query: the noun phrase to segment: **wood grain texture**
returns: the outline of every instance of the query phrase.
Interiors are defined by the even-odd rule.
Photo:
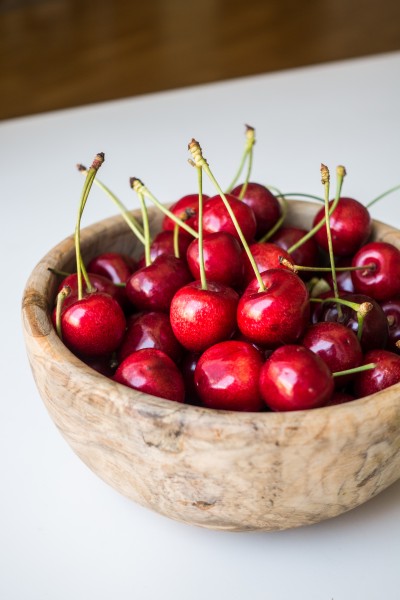
[[[199,3],[182,0],[155,0],[148,2],[117,0],[98,0],[94,3],[77,0],[1,0],[0,5],[0,60],[2,91],[0,95],[0,118],[7,118],[102,101],[314,64],[386,52],[400,49],[400,3],[396,0],[335,0],[311,0],[305,3],[294,0],[203,0]]]
[[[73,239],[69,237],[48,253],[34,270],[26,286],[22,304],[23,330],[32,371],[42,398],[54,422],[71,447],[92,470],[119,492],[145,506],[171,518],[199,526],[230,531],[284,529],[318,522],[351,509],[367,501],[400,477],[400,384],[377,394],[344,405],[287,413],[241,413],[211,410],[172,402],[137,392],[109,380],[88,367],[68,351],[55,334],[49,315],[54,300],[56,281],[47,268],[70,269],[74,263]],[[82,230],[83,255],[89,259],[101,250],[134,251],[135,244],[130,231],[119,216]],[[307,227],[319,206],[305,202],[290,202],[288,221]],[[400,248],[400,233],[385,225],[374,222],[374,238],[389,240]],[[150,208],[153,232],[159,227],[160,215]]]

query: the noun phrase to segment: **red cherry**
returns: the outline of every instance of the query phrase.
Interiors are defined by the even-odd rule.
[[[169,255],[161,255],[152,263],[148,266],[143,267],[131,275],[126,284],[126,292],[129,299],[137,310],[147,310],[154,311],[169,312],[171,301],[177,290],[193,279],[184,261]]]
[[[120,363],[130,354],[135,351],[145,348],[155,348],[161,350],[176,362],[179,362],[183,353],[183,349],[177,340],[172,330],[169,317],[166,313],[151,311],[153,312],[144,312],[133,315],[128,319],[126,332],[118,350],[118,359]]]
[[[238,239],[240,239],[230,215],[220,195],[209,198],[204,204],[203,211],[203,228],[204,234],[209,233],[213,233],[219,231],[226,231]],[[248,242],[254,239],[256,231],[256,219],[253,210],[243,202],[231,194],[227,194],[226,198],[238,222],[244,237]]]
[[[124,314],[119,304],[110,295],[99,292],[94,292],[75,302],[69,306],[62,312],[61,321],[62,338],[66,346],[74,353],[92,356],[106,355],[116,350],[121,342],[125,331],[126,322]]]
[[[242,201],[250,207],[251,207],[255,215],[257,224],[256,235],[257,240],[267,233],[276,223],[280,217],[281,211],[279,203],[277,199],[268,188],[261,184],[253,182],[248,182]],[[243,186],[241,183],[231,191],[232,195],[239,197]]]
[[[373,394],[393,385],[400,382],[400,356],[384,349],[373,349],[365,354],[363,364],[367,364],[372,363],[376,364],[375,368],[358,373],[355,379],[354,386],[355,393],[358,398]]]
[[[332,238],[333,252],[336,256],[352,256],[367,240],[371,232],[372,226],[371,218],[368,209],[358,201],[351,198],[344,197],[339,200],[338,204],[330,218],[330,226]],[[325,250],[328,250],[328,243],[326,229],[324,225],[315,235],[316,242]],[[321,208],[316,215],[313,222],[313,227],[325,217],[325,209]],[[330,201],[330,207],[334,201]]]
[[[270,348],[275,348],[280,345],[293,343],[300,339],[304,332],[308,323],[310,309],[307,289],[303,281],[295,274],[289,270],[271,269],[261,274],[266,290],[260,292],[257,279],[253,280],[246,289],[239,302],[237,314],[237,320],[240,331],[248,340]]]
[[[207,282],[208,289],[202,289],[200,281],[195,281],[184,286],[177,291],[171,302],[170,317],[172,328],[177,339],[186,349],[196,352],[201,352],[216,343],[230,338],[236,329],[236,312],[239,296],[233,289],[214,282]]]
[[[336,271],[336,276],[338,291],[349,293],[355,292],[351,274],[351,271],[347,270],[343,271]],[[340,258],[335,261],[335,267],[344,267],[351,266],[351,261],[347,258]],[[333,291],[333,279],[331,273],[325,274],[324,275],[326,280]]]
[[[198,361],[201,355],[200,353],[186,352],[180,364],[180,369],[183,376],[185,387],[185,402],[194,405],[200,405],[201,402],[198,396],[197,391],[195,384],[194,377],[195,370]]]
[[[183,378],[179,370],[171,358],[161,351],[153,348],[139,350],[131,354],[120,364],[115,373],[114,380],[120,383],[142,392],[170,400],[180,402],[184,402],[185,392]]]
[[[297,265],[312,267],[316,267],[319,262],[319,249],[314,237],[311,237],[298,248],[289,254],[291,262]],[[307,231],[301,228],[289,227],[281,227],[278,231],[269,241],[274,244],[287,251],[296,243],[303,238]],[[299,274],[308,280],[312,275],[304,272]]]
[[[91,284],[95,291],[105,293],[111,296],[121,304],[123,304],[123,289],[115,285],[109,278],[99,274],[89,272],[88,275]],[[68,286],[71,290],[69,295],[65,299],[63,306],[63,310],[76,301],[78,297],[78,279],[76,273],[72,273],[64,278],[58,287],[58,293],[63,287]],[[93,293],[84,288],[83,295],[85,296]]]
[[[152,262],[161,255],[166,254],[175,256],[174,243],[174,232],[170,230],[162,231],[157,234],[150,245],[150,258]],[[187,249],[193,239],[193,237],[182,229],[179,232],[178,241],[179,257],[185,261]],[[139,259],[138,267],[141,268],[145,265],[145,259],[144,255]]]
[[[264,243],[257,242],[259,243],[254,243],[249,246],[250,251],[256,263],[258,270],[261,273],[270,269],[280,269],[287,270],[289,268],[280,263],[280,256],[292,263],[293,261],[292,257],[284,250],[275,244],[266,242]],[[243,252],[244,272],[244,282],[246,286],[255,278],[255,274],[247,255]]]
[[[226,341],[214,345],[207,349],[199,359],[195,371],[195,383],[198,394],[205,406],[210,408],[243,411],[260,411],[264,407],[258,387],[258,380],[263,360],[261,354],[252,345],[242,341]]]
[[[181,198],[170,207],[170,211],[179,218],[184,221],[193,228],[195,228],[195,222],[198,211],[198,194],[189,194]],[[162,223],[162,230],[173,230],[175,226],[175,222],[169,217],[165,216]],[[209,197],[207,195],[203,194],[203,199],[204,203]]]
[[[379,301],[387,300],[400,294],[400,250],[391,244],[384,242],[372,242],[363,246],[354,256],[351,265],[357,267],[369,265],[374,265],[374,269],[369,269],[352,271],[351,275],[354,287],[357,293],[366,294]]]
[[[237,288],[242,284],[243,278],[244,268],[242,256],[242,247],[236,238],[227,232],[223,231],[205,235],[203,239],[203,250],[205,271],[207,280],[217,282],[230,287]],[[187,251],[187,259],[189,268],[195,280],[200,280],[199,247],[199,242],[196,238],[190,244]]]
[[[363,356],[360,344],[355,334],[352,330],[337,322],[320,322],[310,326],[306,331],[301,343],[307,348],[322,358],[329,368],[332,373],[357,367],[361,364]],[[353,376],[339,376],[335,378],[335,386],[341,388],[352,380]]]
[[[380,303],[382,309],[387,319],[388,325],[388,338],[387,349],[391,351],[396,353],[400,353],[400,347],[395,344],[400,343],[400,298],[395,299],[387,300],[384,302]]]
[[[96,256],[90,261],[87,267],[88,272],[97,274],[106,277],[116,284],[125,282],[137,267],[136,261],[131,257],[124,254],[112,252],[108,252]]]
[[[266,361],[261,369],[260,378],[260,390],[265,403],[274,411],[287,411],[311,409],[323,406],[328,403],[332,395],[334,387],[333,377],[326,363],[318,356],[303,346],[291,345],[285,345],[275,350]]]

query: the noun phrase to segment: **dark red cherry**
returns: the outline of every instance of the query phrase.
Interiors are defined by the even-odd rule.
[[[275,348],[280,345],[293,343],[299,340],[308,325],[310,312],[308,291],[303,281],[295,274],[289,270],[277,269],[271,269],[260,274],[266,289],[260,292],[257,279],[253,280],[246,289],[239,302],[237,313],[237,321],[239,329],[248,340],[269,348]]]
[[[105,293],[111,296],[119,302],[120,304],[124,302],[123,297],[123,290],[112,282],[109,278],[99,274],[89,272],[88,275],[91,284],[95,291]],[[58,293],[63,287],[67,286],[71,289],[70,293],[66,298],[63,305],[63,310],[76,301],[78,297],[78,281],[77,274],[73,273],[64,278],[58,287]],[[83,280],[83,296],[93,293],[88,291]]]
[[[352,271],[351,275],[354,287],[357,293],[366,294],[379,301],[387,300],[400,294],[400,250],[391,244],[377,241],[366,244],[354,255],[352,262],[352,266],[358,267],[365,266],[365,270],[360,270]],[[373,269],[367,268],[367,265],[373,265]]]
[[[280,217],[281,211],[279,203],[275,195],[267,188],[261,184],[253,182],[248,182],[242,201],[252,208],[255,215],[257,224],[256,235],[257,240],[267,233],[276,223]],[[239,197],[242,189],[243,184],[239,184],[231,192],[232,195]]]
[[[219,195],[210,198],[204,203],[203,210],[203,228],[204,234],[209,233],[214,233],[218,231],[226,231],[238,239],[239,237],[234,224],[224,203]],[[238,222],[244,237],[248,242],[254,239],[256,231],[256,219],[253,210],[243,202],[231,194],[227,194],[226,198]]]
[[[290,253],[292,263],[303,266],[312,267],[316,267],[319,263],[319,249],[314,237],[311,237],[298,248]],[[286,226],[279,229],[278,231],[269,241],[274,244],[287,251],[296,243],[306,235],[307,231],[300,228]],[[308,278],[312,276],[312,274],[305,276]],[[302,277],[305,273],[301,273]]]
[[[342,292],[351,293],[355,292],[355,291],[350,270],[346,270],[344,271],[336,271],[336,278],[338,290]],[[344,267],[351,266],[351,260],[348,258],[340,258],[335,261],[335,266],[340,268]],[[324,273],[323,275],[326,280],[333,291],[333,281],[331,273]]]
[[[384,349],[373,349],[366,353],[364,357],[363,364],[367,364],[372,363],[376,365],[375,368],[358,373],[354,382],[354,389],[356,397],[360,398],[380,391],[400,382],[400,356]]]
[[[372,223],[369,211],[366,207],[356,200],[351,198],[344,197],[339,200],[338,204],[330,218],[330,226],[332,238],[333,251],[336,256],[352,256],[366,242],[370,235],[372,227]],[[316,242],[325,250],[328,251],[328,243],[326,229],[324,225],[315,235]],[[325,217],[325,209],[321,208],[314,218],[313,225],[315,225]],[[333,201],[330,201],[330,207]]]
[[[195,383],[198,395],[205,406],[209,408],[242,411],[259,411],[263,409],[263,404],[258,385],[259,376],[263,361],[261,354],[250,344],[245,342],[232,340],[219,343],[212,346],[205,351],[199,359],[195,371]]]
[[[200,405],[201,401],[198,396],[195,384],[194,377],[195,370],[198,361],[202,353],[186,352],[183,357],[182,361],[180,363],[180,370],[183,376],[185,387],[185,402],[189,404],[196,405]]]
[[[106,277],[116,284],[125,283],[129,277],[138,266],[134,258],[124,254],[113,252],[108,252],[95,256],[88,264],[87,269],[90,273],[94,273]]]
[[[62,313],[61,320],[61,329],[63,342],[73,352],[78,355],[96,356],[109,354],[116,350],[121,342],[125,331],[126,321],[123,311],[117,301],[109,295],[101,292],[94,292],[68,306]]]
[[[170,311],[170,319],[173,331],[179,342],[187,349],[194,352],[201,352],[215,343],[228,339],[232,336],[236,328],[236,312],[239,296],[233,289],[214,282],[207,282],[207,289],[203,290],[199,280],[188,284],[178,290],[172,300]]]
[[[142,392],[177,402],[184,402],[185,392],[183,378],[179,370],[171,358],[161,351],[154,348],[149,348],[136,351],[128,356],[119,366],[116,371],[114,376],[114,380],[120,383]]]
[[[267,242],[263,243],[258,242],[250,245],[249,248],[259,271],[261,273],[270,269],[280,269],[287,270],[289,268],[280,263],[280,256],[292,263],[293,259],[286,251],[275,244]],[[248,257],[246,253],[243,253],[244,273],[244,284],[247,285],[255,278],[255,274]]]
[[[150,247],[150,257],[152,262],[161,255],[165,254],[175,256],[174,243],[174,233],[171,229],[166,231],[162,231],[157,234],[153,240]],[[179,230],[178,243],[179,257],[184,260],[186,260],[186,255],[187,249],[193,239],[193,237],[182,229]],[[143,254],[138,263],[138,268],[145,266],[145,258]]]
[[[322,358],[329,368],[332,373],[354,368],[361,364],[363,356],[360,344],[354,332],[346,326],[336,322],[319,322],[308,327],[301,342],[307,348]],[[335,386],[339,388],[343,387],[350,382],[353,376],[339,376],[335,378]]]
[[[183,354],[183,349],[177,340],[172,330],[169,317],[166,313],[151,311],[132,315],[127,322],[127,328],[124,337],[118,350],[118,359],[120,363],[130,354],[135,351],[145,348],[155,348],[161,350],[176,362],[179,362]]]
[[[242,285],[243,280],[244,268],[242,253],[242,247],[236,238],[227,232],[223,231],[205,235],[203,239],[203,250],[205,271],[207,280],[218,282],[229,287],[236,288]],[[187,257],[188,265],[194,279],[199,280],[200,276],[199,251],[199,243],[197,238],[190,243],[187,252]]]
[[[143,310],[169,312],[171,301],[177,290],[193,279],[187,267],[186,262],[169,255],[161,255],[152,263],[148,266],[143,267],[131,275],[126,284],[126,292],[129,299],[135,308],[140,311]]]
[[[285,345],[275,350],[266,361],[261,369],[260,376],[260,391],[265,403],[274,411],[287,411],[311,409],[323,406],[329,402],[334,389],[333,377],[327,365],[322,359],[307,348],[296,345]]]
[[[387,349],[393,352],[400,354],[400,346],[396,345],[398,342],[400,345],[400,298],[394,298],[396,299],[387,300],[380,303],[382,309],[387,319],[388,325],[388,336]]]
[[[188,194],[181,198],[170,207],[170,211],[179,218],[184,221],[193,228],[197,228],[195,226],[196,217],[198,212],[198,194]],[[165,216],[162,223],[162,230],[173,230],[175,226],[175,222],[169,217]],[[203,194],[203,201],[205,202],[209,197]]]
[[[350,393],[345,391],[335,390],[333,393],[331,399],[323,406],[332,406],[346,403],[354,400],[356,398]]]

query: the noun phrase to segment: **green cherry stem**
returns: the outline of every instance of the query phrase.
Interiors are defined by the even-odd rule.
[[[235,215],[223,191],[212,173],[206,160],[203,156],[200,144],[195,140],[193,138],[189,144],[188,148],[194,160],[189,159],[190,165],[203,169],[217,190],[234,225],[238,235],[242,243],[244,249],[251,264],[259,285],[259,291],[265,291],[265,286],[255,261]]]
[[[333,202],[330,208],[329,212],[329,216],[333,213],[339,201],[343,182],[343,180],[346,174],[345,168],[340,165],[337,169],[337,183],[336,194]],[[315,235],[315,233],[325,225],[325,216],[306,234],[292,246],[288,250],[289,254],[300,247],[304,243],[309,239]]]
[[[125,221],[135,235],[144,246],[145,241],[143,234],[143,229],[140,223],[135,219],[131,213],[109,188],[96,178],[94,182],[112,201],[117,207]],[[86,174],[87,170],[84,165],[78,164],[77,167],[81,173]]]
[[[291,193],[285,193],[284,196],[287,197],[302,197],[319,201],[319,202],[323,203],[325,202],[324,198],[316,195],[311,194],[294,192],[289,192]]]
[[[82,300],[83,294],[82,275],[84,277],[89,290],[91,289],[90,282],[87,277],[87,273],[82,260],[80,245],[80,231],[81,219],[83,212],[89,193],[98,170],[104,161],[104,153],[98,153],[95,158],[91,166],[87,172],[81,196],[76,224],[74,237],[75,241],[75,247],[77,271],[78,295],[78,300]]]
[[[200,277],[201,287],[203,291],[208,289],[206,278],[205,266],[204,259],[203,236],[203,205],[202,182],[202,169],[199,165],[198,167],[196,167],[198,178],[198,188],[199,192],[198,197],[199,197],[198,206],[198,223],[199,221],[198,230],[199,235],[198,239],[199,259]]]
[[[56,331],[58,336],[62,341],[62,335],[61,318],[63,305],[66,298],[70,295],[71,291],[71,287],[67,285],[63,287],[57,295],[56,304]]]
[[[284,257],[280,255],[279,262],[290,269],[295,272],[301,271],[310,272],[327,272],[331,273],[331,267],[314,267],[299,265],[292,263]],[[335,270],[336,272],[355,271],[373,271],[376,269],[376,265],[374,263],[370,263],[365,265],[359,266],[336,267]]]
[[[368,209],[381,199],[399,189],[400,189],[400,185],[396,185],[378,196],[368,203],[366,206]]]
[[[130,185],[137,193],[141,207],[142,221],[143,223],[144,241],[145,265],[148,266],[151,264],[151,238],[149,222],[147,207],[143,193],[139,190],[135,189],[135,179],[130,177]]]
[[[344,371],[333,372],[331,376],[336,377],[347,375],[357,374],[357,373],[365,371],[370,370],[376,367],[376,363],[367,363],[369,364],[362,365],[350,369],[342,370]]]
[[[334,256],[330,224],[329,203],[330,181],[330,176],[328,166],[321,164],[321,171],[322,185],[324,186],[325,196],[325,218],[326,230],[328,245],[328,251],[330,263],[333,288],[335,298],[339,297]],[[339,303],[337,306],[339,318],[342,316],[342,311]]]
[[[181,227],[191,235],[198,240],[198,233],[181,219],[178,217],[164,205],[160,202],[157,199],[143,183],[142,181],[135,177],[131,178],[131,179],[131,186],[138,194],[138,192],[142,193],[144,197],[150,200],[153,204],[159,208],[162,213],[170,218],[176,224]]]
[[[286,219],[288,208],[288,204],[285,198],[282,194],[278,194],[277,199],[281,208],[281,214],[279,218],[272,228],[259,240],[259,243],[263,243],[268,241],[281,227]]]
[[[246,137],[245,148],[243,152],[240,164],[238,169],[233,180],[225,192],[229,194],[234,187],[238,180],[242,172],[247,159],[248,165],[246,179],[244,184],[241,189],[239,197],[242,200],[246,191],[252,167],[253,149],[255,142],[255,129],[247,124],[246,126],[245,135]]]
[[[174,225],[173,234],[173,240],[174,256],[179,259],[180,258],[179,241],[179,230],[180,230],[179,226],[175,223]]]
[[[357,303],[338,297],[330,297],[322,299],[314,297],[310,297],[310,302],[319,302],[317,303],[333,302],[339,305],[347,306],[356,312],[358,325],[357,334],[358,340],[361,341],[364,320],[368,313],[373,309],[373,305],[369,302]]]

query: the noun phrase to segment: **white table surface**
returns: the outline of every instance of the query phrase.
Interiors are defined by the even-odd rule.
[[[232,533],[214,532],[177,523],[130,502],[103,483],[74,454],[53,425],[36,390],[25,355],[20,322],[20,302],[25,281],[35,264],[52,246],[72,232],[83,179],[74,169],[77,162],[89,163],[97,152],[104,151],[107,158],[98,177],[116,192],[128,206],[138,205],[127,183],[130,176],[140,177],[161,201],[170,202],[197,188],[195,171],[187,163],[187,144],[193,136],[199,140],[214,172],[224,187],[231,181],[242,151],[245,122],[256,127],[257,137],[252,179],[275,185],[286,192],[297,191],[321,194],[320,163],[328,164],[333,174],[338,163],[348,168],[343,192],[365,202],[400,182],[400,52],[370,58],[284,72],[107,103],[0,123],[1,251],[3,266],[1,305],[2,353],[1,357],[0,452],[0,598],[7,600],[155,599],[350,600],[398,600],[400,596],[400,481],[361,507],[329,521],[309,527],[273,533]],[[115,213],[114,206],[94,187],[83,220],[85,225]],[[400,226],[400,198],[397,192],[372,209],[375,217]]]

